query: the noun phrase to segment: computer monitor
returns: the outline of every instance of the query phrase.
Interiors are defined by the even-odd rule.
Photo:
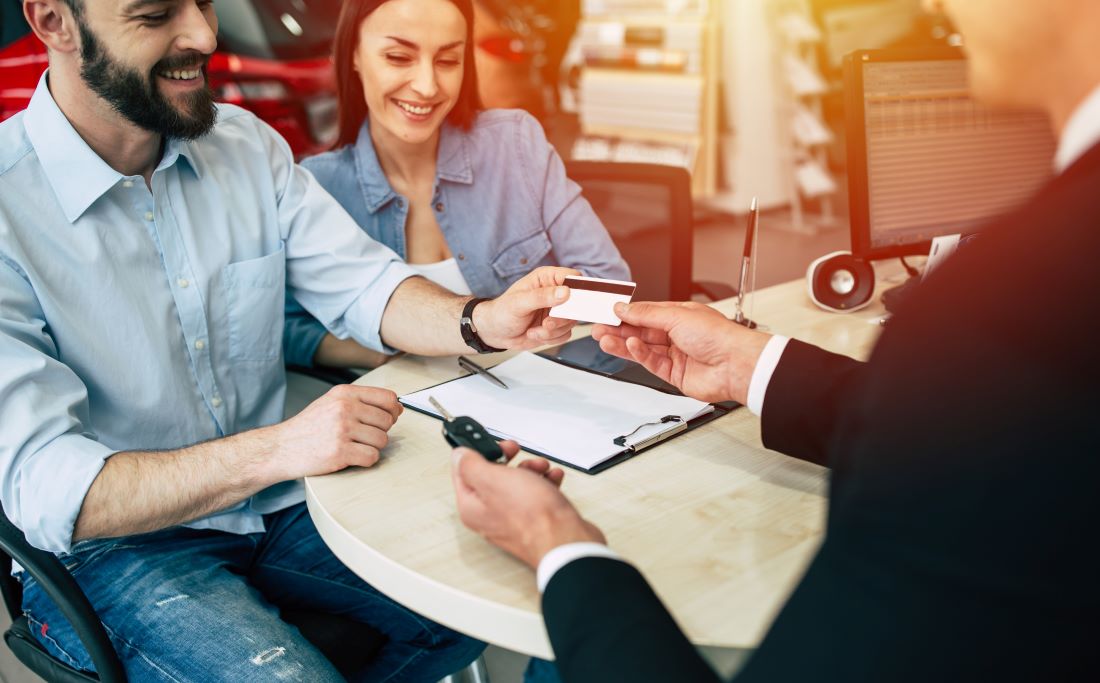
[[[965,53],[952,47],[921,50],[887,50],[859,51],[846,56],[844,70],[852,252],[868,260],[928,252],[932,238],[942,235],[973,233],[989,220],[1023,202],[1052,176],[1056,142],[1047,118],[1038,113],[993,110],[970,99]]]

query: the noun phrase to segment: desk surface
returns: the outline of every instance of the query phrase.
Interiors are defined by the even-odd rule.
[[[639,566],[694,644],[754,648],[801,576],[819,544],[824,526],[826,469],[763,449],[758,419],[743,408],[595,476],[568,470],[562,489],[589,520],[603,528],[611,547]],[[388,595],[425,616],[470,635],[515,651],[550,659],[553,655],[542,621],[534,572],[462,526],[454,509],[449,452],[441,437],[439,421],[407,409],[392,430],[380,463],[371,469],[354,469],[306,480],[308,507],[324,540],[351,569]],[[812,306],[801,280],[757,292],[753,313],[768,329],[863,359],[880,331],[881,304],[847,315],[826,313]],[[453,358],[431,359],[410,356],[398,359],[365,375],[358,383],[388,387],[402,395],[460,375]],[[731,301],[716,306],[730,314]]]

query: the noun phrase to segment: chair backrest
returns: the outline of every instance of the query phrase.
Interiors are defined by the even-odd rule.
[[[583,194],[605,226],[631,269],[633,279],[638,285],[633,300],[678,301],[690,299],[692,292],[692,254],[693,220],[690,174],[683,168],[652,164],[574,160],[566,163],[566,174],[582,188]]]

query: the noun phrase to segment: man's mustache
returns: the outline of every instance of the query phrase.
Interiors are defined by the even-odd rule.
[[[193,69],[198,68],[205,70],[208,63],[212,55],[206,54],[196,51],[190,51],[190,52],[168,57],[157,62],[153,69],[153,73],[159,73],[164,71]]]

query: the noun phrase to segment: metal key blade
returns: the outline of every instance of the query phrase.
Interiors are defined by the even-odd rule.
[[[440,413],[447,422],[454,422],[454,416],[448,411],[433,397],[429,395],[429,401],[432,406]]]

